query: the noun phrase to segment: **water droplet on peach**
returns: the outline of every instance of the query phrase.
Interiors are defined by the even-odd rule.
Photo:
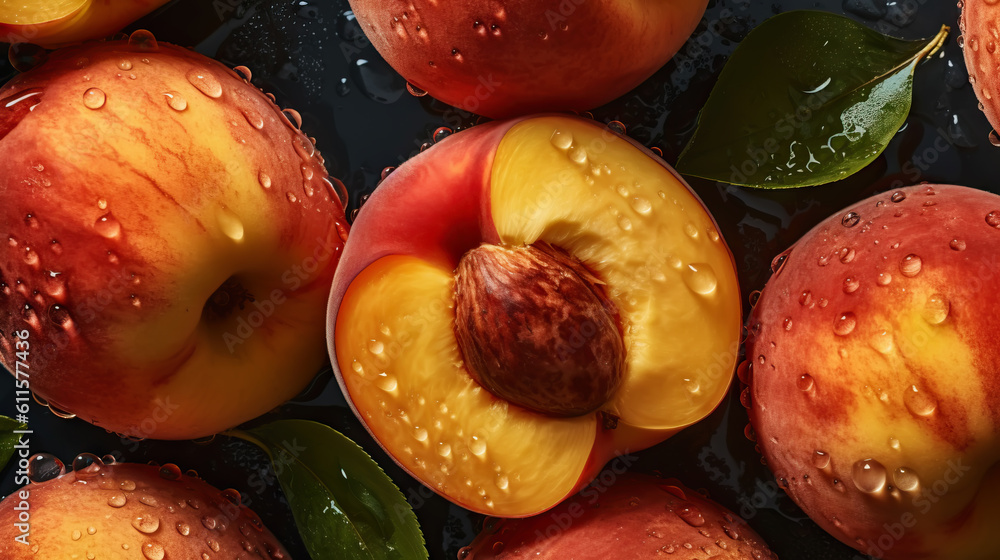
[[[705,524],[705,520],[699,509],[692,505],[687,506],[683,506],[675,510],[675,513],[684,521],[689,525],[693,527],[700,527]]]
[[[393,376],[383,372],[376,378],[376,383],[378,387],[384,391],[389,392],[395,391],[398,385],[397,379]]]
[[[634,197],[631,202],[632,207],[637,213],[645,215],[649,214],[652,209],[652,205],[650,201],[645,198],[641,197]]]
[[[889,272],[884,272],[877,275],[876,281],[879,286],[885,286],[889,285],[892,281],[892,276]]]
[[[106,238],[111,239],[118,237],[121,232],[121,223],[113,216],[111,212],[108,212],[98,218],[94,225],[94,227],[98,234]]]
[[[856,487],[863,492],[868,493],[873,493],[881,491],[885,486],[887,478],[887,473],[885,467],[880,463],[873,459],[865,459],[855,463],[852,469],[852,478]]]
[[[258,130],[262,130],[265,124],[263,117],[254,109],[247,107],[240,111],[249,125]]]
[[[896,191],[891,195],[890,200],[894,203],[899,203],[905,200],[907,197],[906,193],[902,191]]]
[[[268,174],[263,171],[261,171],[258,176],[259,183],[262,187],[266,189],[271,187],[272,181]]]
[[[1000,228],[1000,210],[996,210],[989,213],[986,217],[986,223],[991,227],[996,228]]]
[[[103,90],[96,88],[88,88],[83,95],[83,104],[88,108],[94,110],[102,108],[106,102],[106,95]]]
[[[239,74],[242,79],[248,82],[252,80],[252,72],[248,67],[240,65],[242,66],[235,66],[234,71]]]
[[[149,514],[135,517],[132,521],[132,526],[138,531],[145,534],[151,534],[159,530],[160,522],[159,518],[154,515]]]
[[[913,469],[906,467],[900,467],[895,470],[893,474],[893,481],[895,486],[901,490],[907,492],[911,492],[917,490],[920,484],[919,477]]]
[[[830,465],[831,461],[831,457],[825,452],[816,449],[812,456],[812,465],[818,469],[826,469]]]
[[[901,260],[899,267],[902,275],[912,278],[916,276],[922,271],[922,259],[918,256],[914,254],[909,254]]]
[[[115,508],[120,508],[125,506],[127,502],[126,494],[120,493],[116,493],[109,497],[107,501],[108,505]]]
[[[128,39],[128,46],[136,50],[147,51],[152,51],[158,48],[157,42],[153,34],[147,30],[142,29],[132,32]]]
[[[165,557],[165,553],[164,549],[161,545],[154,543],[145,543],[142,547],[142,553],[147,560],[163,560]]]
[[[851,228],[857,225],[860,221],[860,216],[857,212],[851,211],[842,216],[842,222],[841,222],[844,227]]]
[[[814,388],[815,384],[814,378],[808,374],[802,374],[796,381],[797,386],[801,391],[805,392],[809,391]]]
[[[438,454],[443,457],[449,457],[452,451],[450,445],[444,442],[440,442],[437,449]]]
[[[944,322],[948,317],[950,310],[950,302],[945,296],[935,293],[928,297],[923,310],[922,316],[929,324],[938,325]]]
[[[966,248],[966,242],[957,238],[950,241],[949,246],[952,250],[957,251],[964,251]]]
[[[496,485],[499,489],[504,490],[508,489],[509,485],[509,480],[507,476],[500,474],[502,475],[497,475],[495,482]]]
[[[206,70],[196,68],[189,71],[186,76],[188,81],[192,85],[199,91],[208,97],[216,99],[222,96],[223,90],[222,85],[215,76]]]
[[[856,326],[857,322],[855,314],[851,312],[844,312],[835,319],[834,326],[834,331],[836,335],[842,336],[846,336],[853,332]]]
[[[937,407],[937,402],[934,397],[924,391],[921,391],[916,385],[912,385],[904,391],[904,402],[912,414],[924,417],[933,414]]]
[[[122,490],[130,492],[136,490],[136,482],[127,479],[120,482],[119,486]]]
[[[707,295],[712,293],[716,290],[718,283],[717,277],[711,265],[704,263],[692,263],[683,269],[682,275],[686,285],[694,292],[701,295]]]
[[[244,225],[238,216],[234,213],[226,208],[222,208],[217,215],[217,221],[220,228],[224,235],[234,241],[241,241],[244,237]]]
[[[854,292],[858,290],[860,286],[860,282],[855,278],[849,277],[845,279],[843,285],[843,291],[849,294]]]
[[[35,483],[44,482],[65,474],[66,470],[65,466],[62,461],[53,455],[46,453],[39,453],[30,457],[28,462],[27,475],[30,482]]]

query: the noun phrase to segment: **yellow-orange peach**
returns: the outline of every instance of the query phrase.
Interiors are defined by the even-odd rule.
[[[262,414],[298,393],[325,363],[324,308],[346,233],[341,194],[329,179],[312,141],[273,102],[236,72],[191,51],[156,42],[150,34],[139,30],[131,39],[56,50],[41,66],[18,76],[0,90],[0,214],[0,358],[22,388],[28,388],[57,408],[112,431],[139,437],[181,439],[211,435]]]
[[[166,4],[167,0],[20,0],[0,4],[0,42],[15,43],[31,43],[52,48],[88,40],[105,38],[160,6]]]
[[[501,2],[466,0],[439,2],[431,0],[351,0],[350,4],[365,33],[386,61],[411,83],[447,103],[494,119],[543,111],[588,110],[615,99],[634,88],[660,68],[678,51],[699,23],[708,0],[622,0],[599,2],[576,0],[520,0]]]
[[[265,558],[271,560],[289,560],[290,556],[256,514],[240,503],[240,493],[232,488],[221,492],[191,473],[185,474],[174,464],[159,466],[110,462],[106,464],[96,457],[84,454],[76,458],[77,469],[57,477],[27,484],[0,502],[0,554],[5,560],[74,559],[139,559],[152,560],[226,558]],[[32,458],[32,464],[46,462],[51,476],[60,472],[58,460],[50,456],[40,455]]]
[[[393,171],[360,211],[335,279],[329,312],[330,350],[342,387],[360,419],[397,462],[432,489],[466,508],[495,515],[524,516],[544,511],[583,486],[611,457],[650,446],[708,415],[729,387],[741,329],[739,291],[732,257],[708,211],[678,175],[649,152],[592,121],[560,116],[544,116],[480,125],[450,137]]]
[[[995,528],[1000,517],[1000,327],[992,301],[1000,285],[997,264],[1000,257],[1000,197],[988,192],[948,185],[921,185],[879,195],[853,205],[816,226],[775,263],[777,267],[752,314],[747,348],[750,416],[762,454],[786,491],[820,526],[845,543],[875,557],[890,559],[992,559],[1000,554]]]

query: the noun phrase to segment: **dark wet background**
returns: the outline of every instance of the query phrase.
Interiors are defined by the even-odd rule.
[[[815,9],[843,13],[885,33],[908,39],[933,37],[943,23],[954,29],[943,52],[921,65],[916,73],[913,111],[906,125],[878,160],[848,180],[812,189],[768,192],[733,187],[702,180],[690,181],[715,216],[736,258],[745,298],[767,281],[770,260],[828,214],[874,193],[922,181],[954,183],[997,191],[1000,185],[991,180],[1000,154],[987,140],[991,128],[977,106],[957,41],[958,9],[954,0],[713,0],[703,23],[677,57],[632,93],[592,113],[599,122],[622,121],[629,135],[648,146],[660,149],[672,164],[693,132],[697,114],[732,50],[748,31],[773,14],[792,9]],[[297,109],[303,116],[306,133],[315,137],[333,175],[341,178],[351,191],[352,207],[374,189],[383,169],[400,163],[433,141],[438,128],[462,129],[477,123],[477,118],[426,97],[417,98],[366,42],[345,1],[183,0],[171,4],[132,27],[151,29],[159,40],[188,45],[231,66],[244,65],[253,70],[253,84],[275,94],[279,105]],[[747,420],[735,384],[729,397],[712,416],[661,445],[638,455],[633,469],[678,477],[688,486],[706,489],[711,497],[746,518],[782,558],[797,560],[849,560],[857,554],[820,530],[779,490],[743,432]],[[254,446],[221,436],[209,442],[129,442],[77,420],[60,420],[35,404],[31,417],[33,451],[54,453],[69,463],[77,452],[116,453],[128,461],[174,462],[197,470],[216,487],[236,487],[297,558],[307,558],[289,512],[276,485],[266,485],[268,461]],[[304,395],[261,420],[304,417],[330,424],[361,444],[376,459],[410,499],[423,528],[432,559],[452,559],[472,538],[483,520],[430,493],[396,467],[354,418],[327,370]],[[13,415],[13,382],[0,389],[0,414]],[[1,493],[13,491],[13,467],[2,472]],[[2,82],[14,72],[6,65],[0,67]]]

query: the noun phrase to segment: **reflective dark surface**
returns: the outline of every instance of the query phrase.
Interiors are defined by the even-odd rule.
[[[944,23],[954,28],[944,50],[917,68],[912,116],[881,157],[857,175],[832,185],[802,190],[756,191],[699,180],[690,182],[714,214],[739,266],[744,297],[764,286],[772,259],[828,214],[871,194],[922,181],[953,183],[997,191],[992,177],[999,153],[987,140],[991,128],[977,106],[957,41],[958,9],[953,0],[713,0],[703,23],[679,55],[634,92],[592,112],[600,122],[622,121],[629,135],[648,146],[661,149],[667,162],[674,163],[694,129],[697,115],[728,56],[749,30],[778,11],[813,9],[843,13],[885,33],[908,39],[932,37]],[[351,191],[353,209],[375,187],[384,168],[398,165],[432,141],[440,126],[456,130],[475,125],[477,117],[443,105],[428,96],[417,98],[366,42],[345,1],[184,0],[170,4],[132,27],[151,29],[159,40],[188,45],[231,66],[244,65],[253,70],[253,84],[275,94],[280,106],[295,108],[303,115],[305,132],[315,137],[332,175],[341,178]],[[729,397],[712,416],[661,445],[630,458],[633,469],[680,478],[688,486],[707,489],[710,496],[748,520],[782,559],[847,560],[860,556],[819,529],[784,495],[742,431],[748,419],[739,402],[737,382]],[[266,458],[255,447],[220,435],[207,443],[127,441],[77,420],[60,420],[39,405],[33,405],[31,451],[53,453],[69,463],[77,452],[116,453],[127,461],[177,462],[184,469],[193,468],[218,488],[236,487],[297,558],[307,558],[279,489],[270,479]],[[306,393],[255,423],[277,418],[309,418],[329,424],[361,444],[400,486],[416,509],[432,559],[451,559],[472,537],[483,521],[429,492],[402,472],[374,443],[348,409],[330,372],[325,370]],[[0,388],[0,414],[14,415],[13,381]],[[14,489],[14,466],[6,468],[0,490],[5,496]],[[3,80],[14,72],[6,65],[0,69]]]

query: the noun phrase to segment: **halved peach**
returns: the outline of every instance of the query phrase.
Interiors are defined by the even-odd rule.
[[[736,360],[741,317],[739,290],[732,256],[704,205],[677,174],[645,149],[591,121],[558,115],[484,124],[451,137],[402,166],[386,179],[361,211],[335,277],[329,312],[329,346],[342,388],[360,419],[401,466],[438,493],[467,509],[502,516],[526,516],[549,509],[587,483],[609,458],[653,445],[712,412],[727,390]]]
[[[0,41],[11,43],[29,42],[51,48],[93,39],[100,39],[120,30],[127,25],[166,3],[167,0],[20,0],[16,2],[0,2]]]

